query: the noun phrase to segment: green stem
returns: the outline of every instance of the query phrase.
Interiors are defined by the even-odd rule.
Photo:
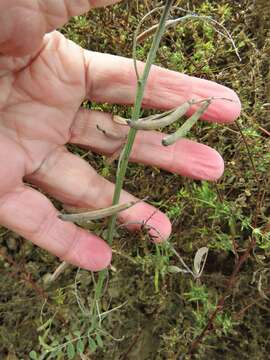
[[[147,81],[152,65],[155,60],[157,51],[159,47],[162,37],[166,28],[166,22],[168,18],[170,10],[174,0],[167,0],[164,9],[162,16],[160,20],[158,28],[153,40],[151,48],[149,52],[142,77],[138,80],[137,85],[136,99],[133,111],[132,117],[132,121],[137,121],[140,116],[142,103],[145,89]],[[129,158],[136,135],[137,131],[136,129],[131,129],[130,128],[126,144],[120,157],[114,195],[113,198],[113,206],[119,202],[121,192],[123,185],[124,179],[128,164]],[[117,215],[111,217],[109,223],[108,236],[107,240],[110,245],[112,244],[116,219]]]
[[[174,0],[167,0],[156,32],[153,40],[152,45],[147,58],[142,77],[138,80],[137,85],[136,98],[132,116],[132,121],[136,121],[139,119],[140,115],[144,92],[151,67],[155,60],[156,56],[161,40],[166,28],[166,22],[169,16],[170,10]],[[129,132],[125,147],[122,152],[119,160],[115,190],[113,198],[113,205],[116,205],[119,201],[130,156],[137,131],[136,129],[131,128]],[[115,215],[110,218],[108,228],[108,235],[107,240],[110,245],[112,244],[117,215]],[[106,271],[102,271],[99,276],[97,286],[98,292],[99,293],[95,292],[95,300],[97,300],[100,296],[103,283],[106,275]]]

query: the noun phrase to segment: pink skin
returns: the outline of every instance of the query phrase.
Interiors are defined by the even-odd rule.
[[[63,24],[69,16],[85,12],[91,6],[106,5],[117,1],[39,1],[39,8],[31,9],[27,0],[3,0],[0,7],[0,74],[0,223],[64,260],[84,268],[96,271],[106,267],[111,262],[111,249],[103,240],[92,234],[58,218],[58,212],[46,196],[26,185],[24,181],[37,186],[67,206],[101,208],[111,205],[114,185],[100,176],[82,159],[68,152],[64,145],[68,143],[75,143],[101,154],[111,155],[120,145],[121,141],[108,139],[96,129],[96,124],[126,135],[127,127],[112,123],[110,114],[80,109],[81,103],[86,99],[102,102],[122,104],[134,104],[136,80],[132,60],[84,50],[55,31],[43,36],[45,32]],[[240,113],[240,103],[235,93],[226,87],[205,80],[201,80],[153,66],[149,79],[143,103],[146,108],[169,109],[188,99],[218,96],[231,98],[235,102],[214,101],[205,115],[206,120],[228,123],[234,120]],[[217,180],[223,173],[223,160],[217,152],[207,146],[187,140],[181,140],[171,147],[162,147],[161,142],[162,135],[158,132],[138,132],[131,160],[160,167],[168,171],[197,179]],[[142,222],[152,216],[148,224],[158,231],[150,231],[160,241],[167,239],[171,231],[171,224],[166,216],[146,203],[139,203],[119,215],[119,221],[126,223]],[[121,202],[133,200],[134,196],[122,191]],[[70,8],[63,12],[63,4],[69,4]],[[27,16],[33,27],[26,27]],[[31,32],[31,42],[24,41]],[[4,22],[9,18],[9,24]],[[16,21],[12,22],[12,15]]]

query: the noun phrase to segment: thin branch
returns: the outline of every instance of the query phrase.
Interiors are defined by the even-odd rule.
[[[259,180],[255,166],[251,152],[245,136],[243,133],[243,132],[239,123],[240,122],[236,120],[235,123],[241,135],[241,136],[246,148],[250,162],[254,173],[254,175],[258,184],[259,184],[260,181]]]

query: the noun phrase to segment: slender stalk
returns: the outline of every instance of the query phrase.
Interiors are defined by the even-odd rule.
[[[136,99],[133,111],[132,117],[132,121],[137,121],[140,116],[142,102],[147,81],[152,65],[155,60],[157,51],[159,47],[162,37],[166,28],[166,22],[169,16],[170,10],[174,1],[172,0],[167,0],[159,24],[158,28],[153,40],[151,48],[149,52],[142,77],[138,80],[137,85]],[[136,135],[137,131],[136,129],[130,129],[127,140],[126,144],[120,157],[119,162],[115,190],[113,198],[113,206],[119,202],[121,192],[123,185],[125,175],[127,168],[129,158]],[[112,243],[115,224],[116,220],[116,216],[112,216],[109,223],[108,240],[109,244]]]
[[[156,56],[161,40],[166,28],[166,22],[169,16],[170,10],[174,1],[175,0],[167,0],[155,35],[147,59],[142,76],[137,82],[136,98],[132,116],[132,121],[137,121],[140,116],[141,108],[145,89],[147,81],[152,65],[155,60]],[[112,205],[116,205],[119,201],[128,164],[129,158],[136,135],[137,131],[136,129],[130,128],[125,147],[120,156],[119,161],[114,195]],[[113,240],[114,232],[116,221],[116,214],[109,219],[107,242],[111,245]],[[100,298],[101,292],[106,274],[106,271],[102,271],[99,275],[95,293],[95,302]]]

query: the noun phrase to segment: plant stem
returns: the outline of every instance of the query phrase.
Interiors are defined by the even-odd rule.
[[[147,59],[142,76],[139,80],[138,78],[135,104],[132,115],[132,121],[137,121],[140,116],[141,108],[145,89],[147,81],[152,65],[155,60],[157,51],[166,28],[166,22],[169,16],[170,10],[174,1],[175,0],[167,0],[155,35]],[[116,205],[119,201],[128,164],[129,157],[131,153],[133,144],[136,136],[137,130],[132,128],[130,128],[126,144],[120,156],[119,161],[116,182],[112,205]],[[110,245],[112,244],[117,215],[113,215],[109,220],[107,241]],[[95,293],[95,301],[100,297],[106,273],[106,271],[102,271],[99,275]]]
[[[142,77],[138,80],[137,85],[136,99],[132,115],[132,121],[136,121],[139,119],[140,115],[144,92],[149,74],[153,63],[155,61],[156,55],[158,49],[163,35],[166,28],[166,22],[168,18],[172,4],[173,4],[174,0],[167,0],[164,9],[162,16],[160,20],[158,28],[153,40],[151,48],[149,52]],[[130,128],[126,144],[120,157],[118,168],[115,190],[113,198],[113,206],[119,202],[121,192],[123,185],[125,175],[127,168],[129,158],[135,138],[137,131],[138,130]],[[112,216],[109,222],[108,237],[107,239],[109,244],[112,244],[113,238],[116,219],[116,216]]]

